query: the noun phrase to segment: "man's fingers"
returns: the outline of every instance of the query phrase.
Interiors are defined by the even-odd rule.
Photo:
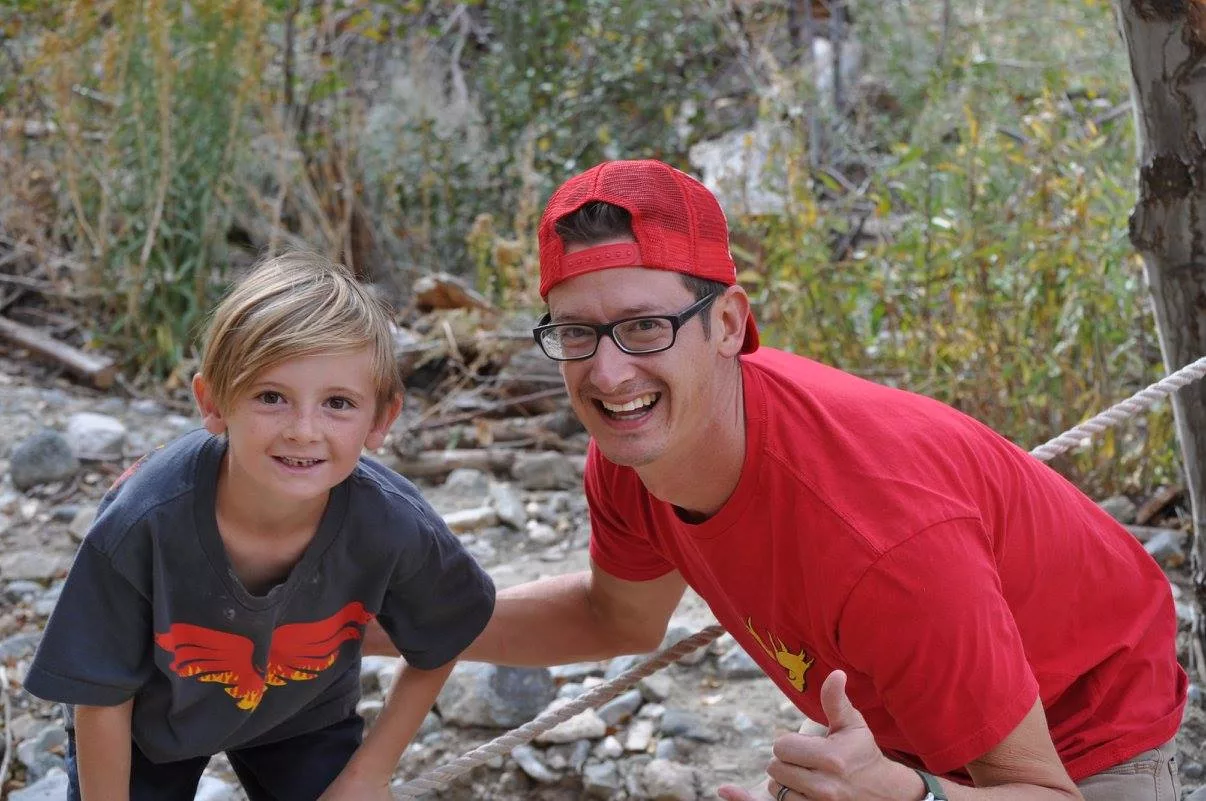
[[[820,697],[822,708],[829,722],[828,733],[832,734],[844,729],[865,727],[866,723],[863,717],[850,701],[845,692],[847,677],[843,670],[835,670],[826,677],[820,692]]]

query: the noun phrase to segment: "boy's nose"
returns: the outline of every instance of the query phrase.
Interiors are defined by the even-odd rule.
[[[314,414],[304,411],[299,411],[293,415],[285,432],[286,436],[296,441],[303,442],[314,441],[318,436],[318,428]]]

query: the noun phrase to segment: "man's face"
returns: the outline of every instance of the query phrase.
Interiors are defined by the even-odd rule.
[[[708,426],[713,406],[712,378],[716,370],[715,337],[704,339],[703,317],[712,313],[711,306],[682,325],[671,349],[652,354],[638,355],[623,353],[609,337],[601,338],[595,355],[585,360],[561,362],[561,370],[574,410],[604,455],[615,464],[638,467],[684,458]],[[681,312],[696,300],[677,273],[636,267],[604,269],[571,278],[553,287],[548,297],[551,320],[556,323],[575,322],[598,324],[645,315],[669,315]]]

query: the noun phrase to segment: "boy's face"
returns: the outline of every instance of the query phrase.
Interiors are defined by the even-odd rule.
[[[370,350],[366,348],[357,351],[296,357],[264,370],[244,393],[232,399],[227,410],[218,410],[203,376],[194,378],[194,392],[208,431],[228,434],[226,469],[232,487],[264,502],[302,502],[322,498],[352,472],[363,449],[381,447],[386,432],[400,411],[400,396],[385,409],[377,409]]]

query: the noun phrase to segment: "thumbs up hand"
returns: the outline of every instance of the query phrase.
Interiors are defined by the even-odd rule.
[[[922,782],[914,771],[885,757],[877,745],[863,717],[846,696],[846,673],[835,670],[826,677],[820,692],[822,708],[830,724],[824,734],[786,734],[777,738],[773,747],[774,758],[766,770],[770,778],[765,791],[778,801],[801,801],[805,799],[857,799],[861,801],[897,801],[902,798],[921,798],[924,793]],[[717,791],[725,801],[758,801],[766,796],[726,784]]]

